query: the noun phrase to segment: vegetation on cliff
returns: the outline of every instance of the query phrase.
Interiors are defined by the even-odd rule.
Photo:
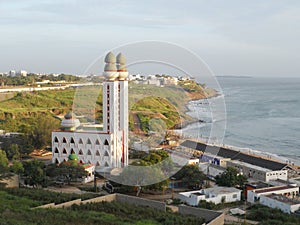
[[[59,128],[60,121],[54,117],[63,115],[68,111],[73,109],[74,97],[81,100],[76,102],[75,107],[90,108],[86,105],[91,99],[89,93],[97,94],[94,100],[90,103],[91,107],[89,112],[92,118],[101,123],[102,121],[102,87],[96,86],[92,87],[80,88],[80,91],[76,93],[76,89],[56,90],[16,93],[8,99],[3,98],[0,104],[0,128],[9,132],[18,132],[23,133],[28,140],[26,145],[30,145],[36,148],[42,148],[50,144],[51,134],[52,130]],[[182,122],[191,119],[185,113],[186,109],[185,105],[190,99],[209,97],[215,96],[216,92],[206,88],[202,85],[197,84],[194,80],[187,82],[183,82],[176,86],[172,86],[158,87],[150,85],[139,85],[131,83],[129,86],[129,97],[130,119],[129,124],[131,130],[138,129],[143,132],[148,132],[158,130],[162,128],[169,129]]]

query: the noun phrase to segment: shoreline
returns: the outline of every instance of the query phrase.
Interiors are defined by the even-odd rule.
[[[292,156],[288,156],[276,154],[277,153],[268,152],[261,150],[252,149],[248,147],[243,147],[235,146],[228,144],[224,143],[222,140],[222,144],[216,145],[209,143],[209,137],[200,139],[188,134],[189,135],[184,135],[184,129],[187,129],[189,125],[196,124],[200,123],[205,125],[207,123],[202,120],[191,116],[194,120],[188,121],[185,122],[182,126],[175,129],[171,129],[171,131],[175,132],[181,135],[181,139],[188,140],[192,140],[204,143],[204,144],[221,147],[224,147],[247,154],[262,158],[269,160],[283,163],[294,166],[300,167],[300,156],[295,156],[295,158],[292,158]],[[208,99],[216,98],[223,95],[218,92],[217,92],[215,96],[208,97],[210,98]],[[195,102],[205,100],[202,98],[198,99],[194,99],[188,102],[188,104],[195,101]],[[184,113],[189,112],[194,112],[190,110],[189,110]]]
[[[203,97],[204,96],[200,97],[200,95],[197,99],[197,94],[192,96],[190,94],[191,99],[185,103],[186,111],[185,109],[184,114],[190,117],[190,119],[187,119],[173,126],[170,130],[173,131],[186,128],[188,126],[194,123],[201,123],[205,124],[206,123],[205,121],[201,119],[195,118],[187,114],[189,112],[193,112],[186,107],[192,102],[196,101],[205,100],[205,99],[207,100],[215,98],[222,96],[222,94],[218,91],[214,89],[210,88],[208,88],[208,90],[213,92],[211,95]]]

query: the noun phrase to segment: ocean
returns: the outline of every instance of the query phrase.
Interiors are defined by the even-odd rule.
[[[253,78],[225,77],[216,77],[224,94],[220,97],[211,99],[208,101],[203,100],[195,101],[191,101],[188,106],[190,115],[206,122],[204,123],[195,123],[188,126],[182,130],[182,134],[199,139],[205,139],[210,137],[212,141],[215,137],[217,143],[226,145],[235,146],[244,150],[249,151],[257,150],[263,154],[267,152],[276,155],[285,157],[300,164],[300,78]],[[213,110],[214,105],[219,105],[218,101],[225,101],[226,119],[222,113],[217,110]],[[215,127],[215,131],[211,132],[213,123]],[[224,133],[220,132],[226,126]],[[217,134],[218,131],[222,134]]]

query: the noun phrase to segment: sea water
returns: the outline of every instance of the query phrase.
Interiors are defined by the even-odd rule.
[[[296,161],[300,161],[300,78],[256,78],[218,77],[217,79],[221,87],[222,96],[208,100],[191,101],[188,106],[190,115],[206,122],[204,123],[195,123],[185,127],[182,131],[184,135],[200,139],[214,139],[214,135],[211,131],[213,122],[216,125],[222,123],[220,130],[226,125],[222,139],[218,133],[216,138],[224,144],[238,147],[244,150],[249,149],[261,151],[262,153],[266,152],[285,157]],[[212,106],[220,104],[220,99],[225,102],[226,114],[218,115],[218,110],[212,110]]]

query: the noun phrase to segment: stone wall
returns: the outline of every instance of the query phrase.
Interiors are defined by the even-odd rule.
[[[223,225],[224,223],[224,215],[223,213],[210,210],[192,207],[181,205],[178,208],[178,213],[185,215],[192,215],[200,218],[204,218],[207,225]]]
[[[55,205],[54,208],[65,208],[70,207],[74,204],[80,205],[81,203],[81,199],[77,199],[75,200],[74,200],[67,202]]]
[[[81,200],[81,204],[94,203],[103,202],[103,201],[107,202],[111,202],[116,200],[116,194],[109,194],[111,195],[107,195],[94,198],[82,201]]]

